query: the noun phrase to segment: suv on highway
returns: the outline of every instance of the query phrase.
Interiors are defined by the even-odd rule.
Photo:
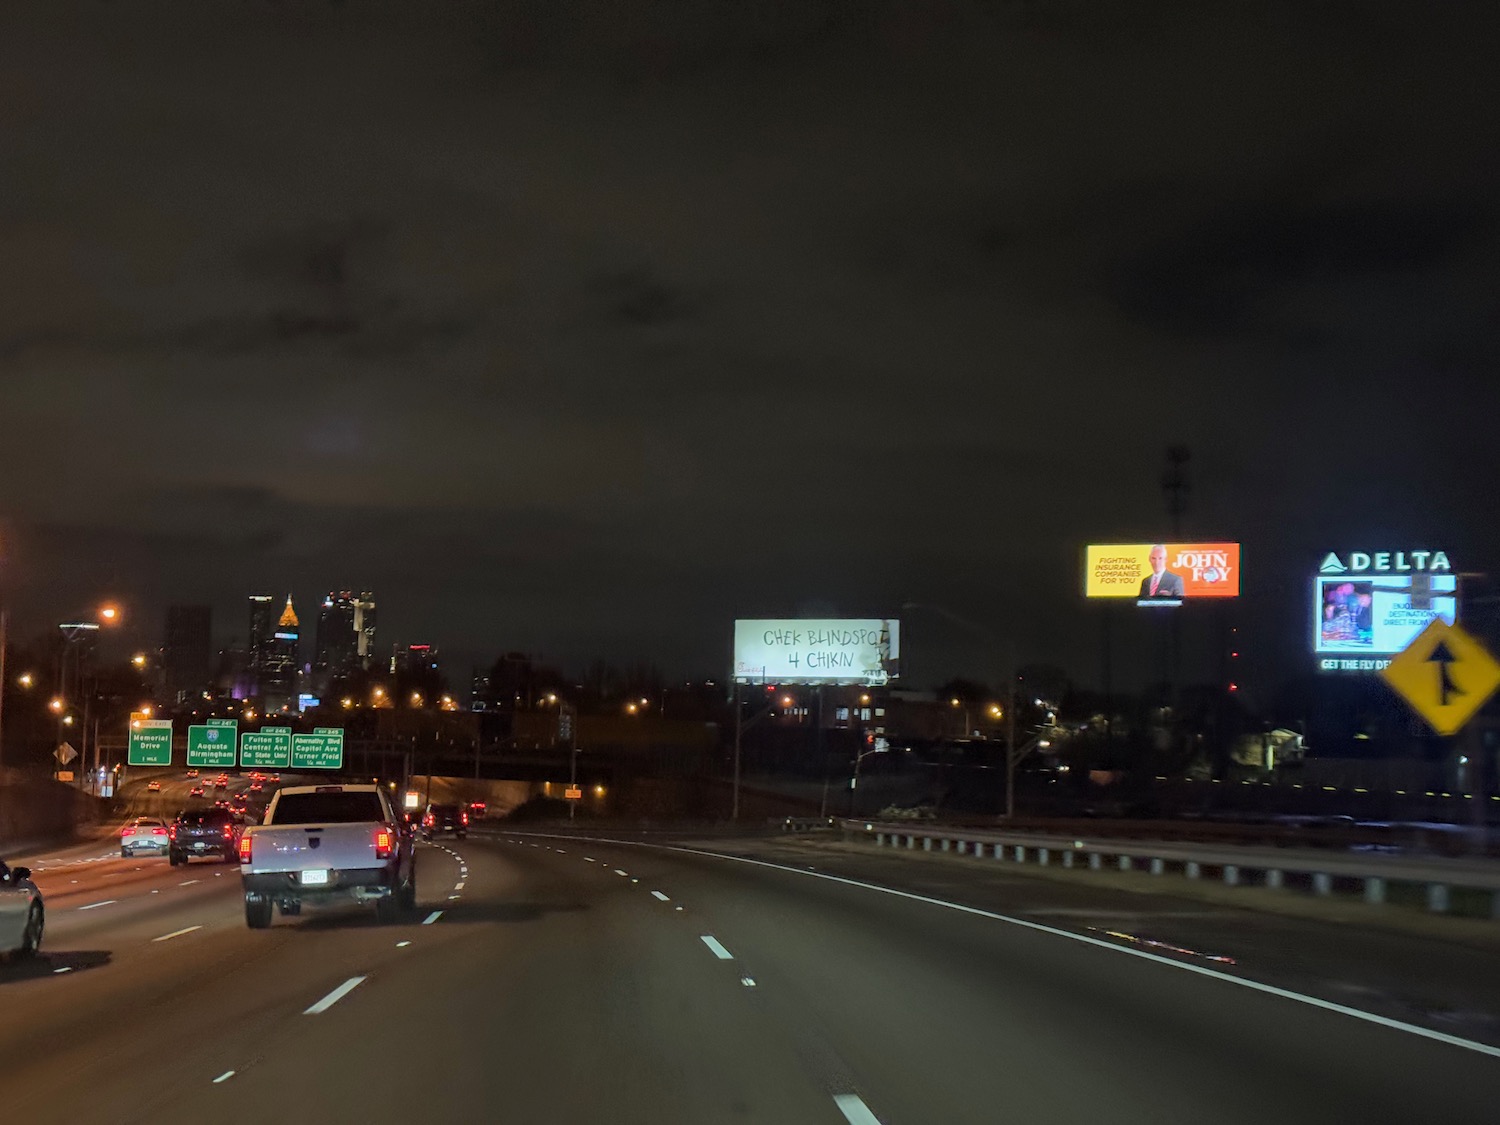
[[[131,820],[123,829],[120,836],[121,858],[130,858],[139,850],[151,850],[161,855],[169,851],[169,830],[165,822],[159,818],[142,816]]]
[[[200,808],[181,812],[169,829],[170,841],[169,860],[172,866],[185,864],[193,857],[217,856],[223,862],[237,862],[242,822],[231,810],[215,808]]]
[[[429,804],[422,819],[421,830],[424,838],[430,841],[434,836],[449,833],[460,839],[465,839],[469,822],[469,814],[458,804]]]

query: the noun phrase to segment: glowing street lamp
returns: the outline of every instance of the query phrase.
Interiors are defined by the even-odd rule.
[[[119,623],[122,618],[121,611],[117,605],[109,603],[100,607],[98,612],[101,623],[112,625]]]
[[[132,664],[138,669],[144,669],[148,662],[147,656],[143,653],[137,653],[132,658]]]
[[[23,673],[18,677],[17,682],[18,686],[29,689],[34,685],[34,676],[30,673]]]
[[[56,714],[61,714],[65,708],[65,701],[59,697],[53,697],[48,704],[49,709]]]

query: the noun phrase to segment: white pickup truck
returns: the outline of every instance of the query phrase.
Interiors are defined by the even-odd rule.
[[[298,915],[304,902],[319,903],[343,901],[372,902],[381,921],[393,921],[416,907],[416,876],[413,837],[378,786],[334,784],[280,789],[273,798],[260,825],[247,828],[240,837],[239,848],[247,926],[261,929],[271,924],[273,904],[285,915]]]

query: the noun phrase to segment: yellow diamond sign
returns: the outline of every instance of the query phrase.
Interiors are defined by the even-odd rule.
[[[1455,625],[1450,625],[1437,617],[1380,673],[1386,682],[1399,694],[1441,735],[1456,734],[1500,687],[1500,664],[1470,635]]]

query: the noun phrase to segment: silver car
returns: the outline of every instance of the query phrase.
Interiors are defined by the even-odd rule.
[[[141,816],[134,819],[122,829],[120,843],[122,858],[131,858],[137,851],[150,850],[162,855],[168,854],[170,846],[170,835],[166,822],[159,818]]]
[[[45,914],[42,893],[31,880],[29,868],[22,866],[10,868],[0,860],[0,955],[9,953],[22,958],[35,955],[40,948],[45,922]]]

